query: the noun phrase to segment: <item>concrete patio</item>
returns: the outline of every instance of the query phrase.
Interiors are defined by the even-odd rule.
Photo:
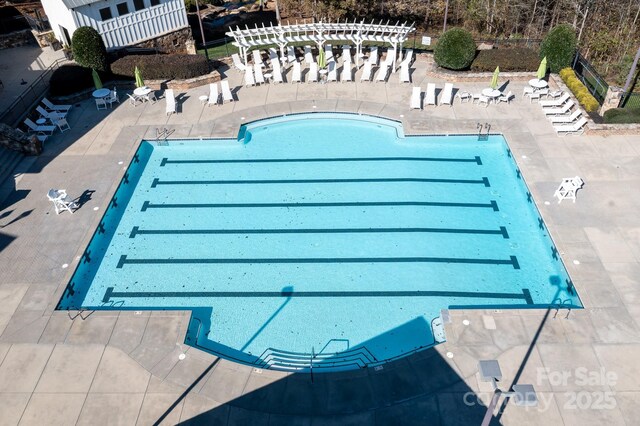
[[[427,73],[428,59],[420,56],[412,68],[413,84],[400,84],[396,72],[387,84],[379,83],[357,83],[288,84],[241,88],[241,74],[225,70],[237,101],[216,107],[203,106],[197,97],[208,94],[208,86],[178,94],[178,113],[167,117],[163,100],[133,107],[121,93],[121,104],[112,109],[97,111],[92,99],[81,103],[70,112],[71,130],[51,137],[42,156],[25,159],[19,166],[15,190],[0,207],[0,424],[238,424],[264,425],[425,424],[460,425],[480,424],[493,390],[478,378],[478,360],[499,359],[504,378],[498,386],[505,391],[514,383],[533,383],[539,398],[538,408],[522,408],[510,401],[502,412],[494,411],[493,424],[635,425],[640,417],[640,250],[640,135],[558,137],[539,107],[520,96],[527,79],[508,82],[516,100],[486,108],[455,100],[454,105],[409,109],[410,87],[435,82],[441,90],[444,82]],[[478,123],[490,123],[492,133],[504,134],[586,308],[571,312],[550,310],[452,311],[452,323],[447,326],[447,343],[374,369],[310,375],[261,370],[223,360],[183,344],[190,313],[170,311],[127,311],[63,312],[53,310],[141,139],[156,139],[156,128],[174,130],[171,138],[235,137],[241,122],[302,111],[339,111],[378,115],[402,121],[406,134],[476,133]],[[50,187],[65,188],[73,197],[86,193],[89,199],[73,214],[56,215],[45,195]],[[552,195],[562,177],[580,175],[586,183],[575,203],[557,204]],[[478,93],[488,82],[455,82],[454,87]]]

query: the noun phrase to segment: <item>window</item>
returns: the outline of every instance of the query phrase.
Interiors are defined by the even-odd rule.
[[[134,8],[137,11],[141,10],[145,8],[144,1],[145,0],[133,0]]]
[[[125,15],[129,13],[128,6],[129,5],[125,2],[117,4],[117,8],[119,16],[121,16]]]
[[[101,18],[102,21],[112,19],[113,15],[112,17],[111,9],[108,7],[104,7],[106,8],[101,8],[99,11]]]
[[[156,6],[160,4],[160,0],[150,0],[150,6]]]

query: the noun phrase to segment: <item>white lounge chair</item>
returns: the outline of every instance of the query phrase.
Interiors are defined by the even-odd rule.
[[[279,61],[276,49],[274,48],[268,48],[269,58],[272,63],[277,60]]]
[[[264,66],[262,59],[261,52],[258,50],[253,50],[252,53],[254,67],[257,64]]]
[[[558,135],[565,134],[565,135],[570,134],[583,134],[584,130],[587,120],[585,117],[581,117],[576,123],[556,126],[554,124],[554,128]]]
[[[240,71],[244,71],[246,68],[246,67],[242,62],[242,61],[237,53],[233,53],[232,55],[233,65],[236,69]]]
[[[343,46],[342,51],[342,57],[343,63],[351,63],[352,60],[350,50],[350,46]]]
[[[28,118],[27,117],[24,121],[25,125],[32,131],[36,133],[43,134],[45,134],[49,136],[52,135],[55,129],[55,126],[51,125],[36,125],[33,121]]]
[[[330,44],[326,44],[325,47],[325,58],[327,62],[331,62],[329,61],[334,57],[333,54],[332,45]]]
[[[405,51],[405,55],[403,61],[402,59],[402,63],[407,63],[407,65],[410,65],[412,63],[413,59],[413,50],[411,49],[409,49]]]
[[[577,190],[582,188],[584,181],[578,176],[570,178],[564,178],[563,180],[554,194],[554,197],[558,198],[558,204],[562,202],[563,200],[568,199],[572,200],[575,204]]]
[[[410,107],[413,109],[421,109],[422,105],[421,104],[421,88],[419,87],[413,87],[412,92],[410,103]]]
[[[351,62],[344,62],[341,74],[340,79],[342,82],[347,81],[352,81],[352,66]]]
[[[328,65],[327,81],[333,81],[333,82],[337,81],[337,71],[336,62],[334,61],[330,61]]]
[[[209,85],[210,89],[210,93],[209,95],[207,104],[208,106],[213,105],[218,105],[219,96],[218,87],[217,83],[212,83]]]
[[[294,63],[293,61],[293,66],[292,77],[291,82],[301,82],[301,67],[300,62],[296,61]]]
[[[309,64],[309,71],[307,75],[307,82],[317,82],[318,80],[318,67],[317,63],[313,62]]]
[[[265,82],[264,76],[262,72],[262,66],[259,64],[254,64],[254,67],[253,67],[255,75],[255,83],[258,84],[264,84]]]
[[[567,114],[571,109],[574,105],[574,102],[571,100],[567,101],[562,107],[558,108],[543,108],[543,111],[545,115],[558,115]]]
[[[376,76],[376,81],[381,82],[385,82],[387,78],[387,76],[389,72],[390,66],[385,62],[380,64],[380,67]]]
[[[40,142],[44,144],[48,138],[48,135],[47,135],[43,133],[35,133],[31,131],[27,134],[30,136],[33,136],[37,138]],[[18,128],[16,128],[16,130],[17,132],[25,134],[25,132]]]
[[[400,82],[403,83],[410,83],[411,81],[410,82],[409,64],[404,62],[401,64],[400,73]]]
[[[377,46],[373,46],[371,47],[370,48],[370,54],[368,60],[368,62],[372,64],[373,65],[377,65],[378,63],[378,48]]]
[[[469,92],[460,90],[456,93],[455,97],[460,99],[461,104],[462,103],[466,100],[468,102],[472,100],[473,99],[473,95]]]
[[[287,55],[287,61],[291,64],[298,61],[297,60],[295,55],[295,51],[293,46],[288,46]]]
[[[49,201],[53,202],[56,214],[60,214],[60,212],[64,211],[68,211],[73,215],[73,209],[77,208],[77,204],[73,200],[69,199],[65,189],[50,189],[47,194]]]
[[[233,103],[234,99],[232,93],[230,89],[229,84],[227,80],[222,80],[220,83],[222,95],[223,103],[228,101]]]
[[[371,81],[372,71],[372,63],[368,61],[364,63],[363,70],[360,80],[361,81]]]
[[[506,94],[508,95],[505,95],[498,97],[497,102],[505,102],[509,104],[510,104],[511,99],[513,96],[512,91],[510,91]]]
[[[549,92],[549,88],[545,88],[532,92],[534,93],[529,94],[530,102],[531,104],[535,98],[536,99],[540,102],[542,102],[540,100],[542,96],[548,97]]]
[[[245,82],[245,86],[253,86],[255,85],[255,81],[253,71],[253,67],[247,67],[245,71],[244,82]]]
[[[550,116],[549,119],[552,124],[558,123],[558,124],[562,123],[566,124],[575,122],[575,121],[581,117],[582,113],[581,109],[577,109],[570,115]]]
[[[544,108],[554,108],[561,107],[564,103],[568,101],[570,97],[568,93],[565,93],[558,99],[544,101],[540,101],[539,104]]]
[[[176,113],[176,105],[174,93],[173,89],[168,89],[165,91],[166,109],[166,114],[169,115],[175,113]]]
[[[283,83],[283,79],[282,72],[280,65],[280,64],[277,60],[272,63],[273,67],[272,72],[272,78],[274,83]]]
[[[68,112],[72,107],[72,105],[56,105],[51,102],[46,98],[43,98],[42,102],[48,110],[52,111],[68,113]]]
[[[452,106],[453,96],[453,84],[449,83],[445,83],[443,91],[441,95],[440,102],[441,105],[448,105]]]
[[[309,66],[313,63],[315,63],[315,61],[312,54],[311,47],[311,46],[306,45],[308,46],[304,46],[304,56],[306,64]]]
[[[384,62],[390,66],[394,65],[393,64],[394,58],[396,55],[396,50],[393,48],[388,48],[386,53],[385,60]]]
[[[41,117],[46,119],[51,123],[53,123],[59,119],[64,118],[65,114],[53,112],[46,111],[45,109],[40,106],[36,106],[36,110],[41,116]]]
[[[434,83],[428,83],[427,86],[425,102],[426,105],[436,105],[436,97],[435,92],[436,88]]]

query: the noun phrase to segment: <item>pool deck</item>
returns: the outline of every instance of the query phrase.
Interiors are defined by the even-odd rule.
[[[525,81],[511,81],[507,87],[517,96],[513,102],[484,108],[468,103],[409,110],[411,84],[400,84],[395,73],[387,83],[280,84],[234,90],[236,102],[216,107],[202,106],[197,96],[209,94],[206,86],[178,94],[178,114],[166,117],[164,101],[132,107],[121,93],[121,104],[113,109],[97,111],[91,99],[70,112],[70,131],[52,136],[40,157],[26,158],[19,166],[16,182],[4,182],[3,189],[10,192],[0,212],[0,424],[175,424],[179,423],[275,425],[414,424],[479,425],[493,389],[479,379],[477,363],[482,359],[499,359],[504,377],[498,386],[505,391],[514,383],[532,383],[540,400],[537,408],[518,407],[511,401],[502,413],[494,412],[493,424],[633,425],[640,416],[640,162],[640,135],[558,137],[538,106],[520,97]],[[452,311],[452,323],[446,326],[448,342],[386,365],[381,369],[310,375],[257,370],[206,354],[182,343],[190,312],[56,312],[54,308],[141,138],[156,139],[156,128],[175,130],[170,138],[235,137],[240,123],[274,115],[310,111],[334,111],[370,114],[401,120],[406,134],[477,133],[477,123],[491,123],[491,133],[504,133],[586,308],[571,312],[550,310]],[[50,187],[65,188],[72,197],[85,193],[86,202],[73,214],[56,215],[45,195]],[[575,204],[569,201],[558,204],[551,196],[562,178],[578,175],[586,182]],[[427,75],[428,62],[421,56],[413,66],[413,86],[435,81],[441,90],[443,81]],[[460,82],[453,85],[475,93],[486,86],[481,82]],[[241,85],[241,74],[227,70],[232,89]]]

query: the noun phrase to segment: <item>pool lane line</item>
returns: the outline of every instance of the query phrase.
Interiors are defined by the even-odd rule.
[[[510,265],[515,269],[520,269],[519,263],[516,256],[511,256],[508,260],[504,259],[462,258],[430,257],[379,257],[345,258],[167,258],[145,259],[131,259],[126,255],[121,255],[117,265],[118,270],[122,268],[126,265],[139,264],[143,265],[182,264],[341,264],[380,263],[442,263],[465,264],[506,265]]]
[[[253,180],[181,180],[165,181],[158,178],[154,178],[150,188],[155,188],[159,185],[244,185],[248,184],[252,185],[267,184],[324,184],[347,183],[438,183],[465,184],[481,184],[487,187],[491,187],[487,177],[482,177],[482,179],[452,179],[430,178],[364,178],[342,179],[277,179],[273,180],[269,179]]]
[[[241,164],[264,163],[301,163],[324,162],[375,162],[398,161],[435,162],[447,162],[470,163],[474,163],[478,165],[483,165],[480,156],[476,156],[473,158],[448,158],[426,157],[365,157],[343,158],[319,158],[271,159],[240,159],[218,160],[197,159],[177,160],[171,160],[165,156],[161,161],[160,168],[168,164]]]
[[[463,203],[441,202],[425,202],[411,201],[389,202],[332,202],[322,203],[318,202],[312,203],[216,203],[189,203],[179,204],[175,203],[155,204],[145,200],[140,210],[143,212],[155,208],[186,208],[190,209],[195,208],[295,208],[318,207],[388,207],[403,206],[426,207],[451,207],[474,208],[490,208],[494,211],[499,211],[497,203],[494,199],[487,203]]]
[[[521,293],[468,292],[460,291],[423,291],[419,290],[413,291],[254,291],[208,291],[160,292],[117,292],[114,287],[108,287],[102,299],[102,303],[109,303],[112,298],[214,298],[231,297],[236,298],[313,298],[358,297],[455,297],[501,299],[514,299],[523,300],[528,304],[533,304],[529,289],[522,289]]]
[[[317,229],[313,228],[301,229],[142,229],[138,226],[134,226],[129,237],[134,238],[139,235],[234,235],[238,234],[242,235],[251,234],[348,234],[371,233],[436,233],[490,235],[500,235],[505,239],[509,239],[508,233],[505,227],[501,227],[497,230],[483,229],[430,228],[345,228]]]

